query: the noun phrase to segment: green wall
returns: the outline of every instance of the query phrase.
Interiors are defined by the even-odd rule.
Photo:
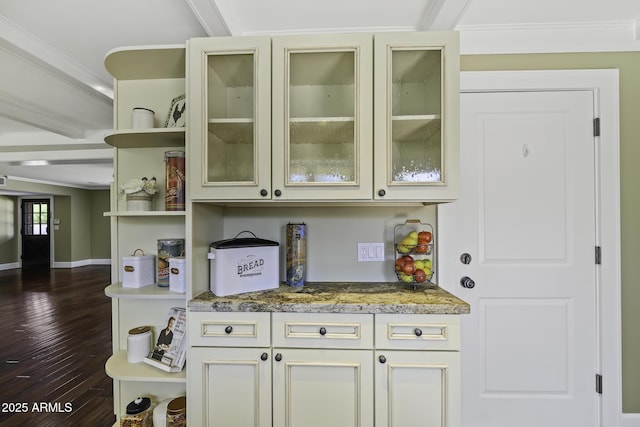
[[[108,217],[104,217],[103,212],[109,211],[109,190],[88,190],[29,182],[9,179],[6,186],[1,189],[19,193],[28,193],[34,196],[53,196],[53,208],[54,218],[60,220],[59,229],[53,231],[55,256],[54,263],[69,263],[90,260],[110,260],[110,222]],[[0,265],[19,262],[18,242],[20,237],[19,223],[19,199],[17,195],[0,196]]]
[[[19,220],[18,215],[18,202],[17,197],[9,196],[0,196],[0,265],[10,263],[16,262],[16,255],[18,250],[19,232],[17,226]]]
[[[621,231],[622,275],[622,368],[623,413],[640,413],[640,341],[638,337],[637,326],[640,322],[640,289],[635,278],[640,277],[640,263],[636,261],[640,254],[640,192],[636,187],[640,181],[640,168],[637,163],[640,159],[640,144],[638,140],[640,135],[640,58],[640,52],[614,52],[606,53],[538,54],[504,55],[470,55],[461,57],[461,71],[517,70],[592,69],[619,69],[620,85],[620,131]]]

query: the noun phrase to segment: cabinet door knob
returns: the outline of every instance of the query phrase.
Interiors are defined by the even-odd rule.
[[[380,355],[379,358],[379,362],[383,364],[386,363],[386,357],[384,355]]]
[[[277,189],[274,191],[274,195],[277,197],[280,197],[282,193],[281,190]]]
[[[232,326],[226,326],[225,331],[226,334],[230,334],[231,333],[233,329]]]
[[[379,191],[378,189],[378,194],[380,197],[384,197],[386,195],[386,191],[384,189],[380,189]]]
[[[282,359],[282,355],[279,353],[278,352],[275,356],[275,360],[278,362],[280,362]]]
[[[265,189],[261,189],[260,194],[261,196],[266,197],[268,195],[268,191]]]
[[[460,279],[460,283],[462,287],[469,289],[471,289],[475,287],[475,282],[470,278],[466,276],[465,276]]]
[[[268,358],[268,353],[264,352],[263,352],[260,357],[262,361],[266,361]]]
[[[321,327],[319,331],[320,335],[324,336],[326,333],[327,332],[325,327]]]
[[[420,337],[422,334],[423,333],[421,329],[419,328],[415,328],[414,332],[417,337]]]

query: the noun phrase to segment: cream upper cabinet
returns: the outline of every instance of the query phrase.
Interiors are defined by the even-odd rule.
[[[273,86],[272,107],[272,154],[274,199],[371,199],[372,189],[372,90],[372,77],[373,51],[371,34],[349,34],[341,35],[280,36],[272,38],[272,82]]]
[[[374,113],[375,157],[374,176],[374,199],[379,200],[402,200],[447,201],[457,198],[459,151],[459,35],[454,32],[421,32],[417,33],[385,33],[375,34]]]
[[[454,200],[457,196],[459,80],[459,40],[456,32],[404,32],[392,33],[323,34],[267,37],[238,37],[191,39],[188,44],[189,102],[188,123],[188,153],[191,175],[190,196],[198,200],[227,201],[384,201],[433,202]]]
[[[269,37],[220,37],[216,38],[195,38],[188,41],[188,94],[189,98],[188,125],[189,142],[188,153],[190,176],[189,195],[194,199],[239,200],[271,198],[271,42]]]

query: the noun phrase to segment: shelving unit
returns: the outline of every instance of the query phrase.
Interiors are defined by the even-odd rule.
[[[118,418],[125,413],[126,405],[139,395],[149,396],[155,402],[186,394],[186,372],[168,373],[143,363],[130,364],[127,360],[127,338],[129,330],[139,326],[151,326],[154,341],[159,331],[166,326],[166,317],[170,307],[186,307],[186,295],[169,291],[167,287],[159,287],[155,284],[139,288],[123,288],[122,283],[122,257],[131,255],[138,248],[146,254],[157,254],[157,239],[185,238],[186,212],[164,210],[165,151],[185,149],[186,128],[163,128],[173,98],[185,93],[185,45],[122,48],[111,51],[106,55],[105,66],[114,78],[114,131],[105,137],[105,142],[114,148],[114,177],[110,211],[105,213],[111,220],[112,283],[104,291],[112,300],[112,331],[113,353],[105,365],[105,371],[114,381],[114,412]],[[125,198],[117,194],[120,187],[127,179],[156,176],[158,191],[154,198],[154,211],[128,211]],[[144,107],[155,111],[154,128],[144,129],[132,129],[131,111],[136,107]]]

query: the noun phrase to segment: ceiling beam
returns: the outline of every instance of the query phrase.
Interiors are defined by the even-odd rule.
[[[420,23],[419,29],[425,31],[445,31],[454,30],[464,12],[470,4],[472,0],[433,0]]]
[[[62,53],[53,48],[4,17],[0,15],[0,46],[33,62],[37,62],[59,77],[71,81],[77,86],[99,98],[107,97],[113,98],[112,81],[106,81],[96,74],[71,59]]]
[[[224,15],[218,6],[219,1],[213,0],[185,0],[195,16],[210,37],[220,36],[221,37],[234,35],[231,30],[229,23],[228,24],[229,17]]]

